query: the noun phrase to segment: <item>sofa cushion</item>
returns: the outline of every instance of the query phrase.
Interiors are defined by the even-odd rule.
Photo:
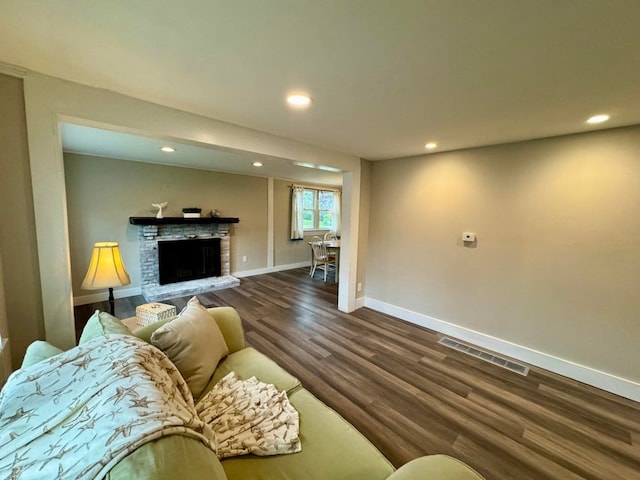
[[[302,451],[294,454],[265,457],[258,457],[250,455],[222,460],[222,465],[229,480],[285,479],[289,480],[300,479],[355,479],[380,480],[385,479],[394,471],[393,467],[367,439],[335,412],[317,399],[305,389],[298,389],[288,397],[300,415],[300,438],[302,442]]]
[[[107,475],[104,480],[204,480],[227,480],[226,475],[216,455],[197,439],[182,435],[174,434],[146,443],[134,451],[115,465]]]
[[[52,345],[45,341],[38,340],[29,345],[25,353],[21,367],[24,368],[52,357],[64,351]]]
[[[200,303],[197,298],[193,296],[179,315],[155,331],[151,337],[151,343],[165,353],[176,366],[187,383],[194,397],[198,397],[207,385],[219,361],[229,353],[222,334],[215,320]]]
[[[248,347],[231,354],[223,361],[218,366],[214,374],[209,383],[201,395],[202,396],[209,392],[218,381],[231,372],[235,372],[240,380],[245,380],[253,376],[262,382],[275,385],[277,391],[285,391],[289,394],[295,389],[301,386],[300,381],[282,368],[275,362],[263,354],[250,347]]]
[[[111,334],[120,334],[131,335],[131,332],[120,320],[106,312],[96,311],[89,319],[84,327],[78,343],[81,345],[90,341],[100,336],[105,336]]]
[[[422,457],[413,460],[404,465],[398,470],[390,476],[388,480],[414,480],[420,478],[447,479],[448,480],[483,480],[483,477],[459,460],[446,455],[431,455]]]
[[[211,307],[206,309],[215,319],[224,337],[230,353],[233,353],[245,347],[245,341],[244,332],[241,319],[236,309],[232,307]]]

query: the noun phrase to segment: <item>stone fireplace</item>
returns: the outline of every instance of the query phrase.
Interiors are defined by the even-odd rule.
[[[172,298],[197,294],[220,289],[238,286],[241,282],[230,274],[230,223],[236,223],[238,219],[225,219],[229,222],[202,218],[198,219],[168,218],[160,219],[141,217],[131,217],[129,222],[138,226],[138,234],[140,261],[141,285],[142,296],[149,302],[166,300]],[[219,267],[220,275],[184,281],[180,281],[180,274],[169,283],[161,284],[158,256],[160,242],[172,242],[181,249],[185,248],[191,239],[196,240],[219,239]],[[218,244],[214,242],[193,242],[197,243]],[[194,275],[203,276],[201,272]]]

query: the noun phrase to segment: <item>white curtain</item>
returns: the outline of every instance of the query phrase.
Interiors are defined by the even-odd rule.
[[[332,193],[334,197],[333,206],[333,216],[334,222],[333,227],[333,231],[339,238],[341,235],[341,191],[336,191]]]
[[[291,234],[290,236],[291,240],[300,240],[304,238],[303,213],[304,206],[303,201],[303,187],[294,186],[292,187],[291,208]]]

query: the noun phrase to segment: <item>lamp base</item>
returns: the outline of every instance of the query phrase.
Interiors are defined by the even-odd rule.
[[[109,295],[108,299],[110,308],[110,313],[113,317],[114,316],[114,312],[115,302],[113,292],[113,288],[110,287],[109,290]]]

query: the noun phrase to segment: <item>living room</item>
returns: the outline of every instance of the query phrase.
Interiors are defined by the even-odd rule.
[[[343,243],[337,306],[345,313],[365,306],[636,401],[640,400],[637,313],[640,307],[634,287],[640,268],[635,246],[640,230],[637,220],[640,201],[640,130],[636,94],[629,84],[637,76],[626,56],[636,45],[611,37],[608,43],[582,48],[567,40],[567,56],[583,58],[601,77],[585,79],[590,89],[572,91],[560,85],[573,75],[558,66],[539,88],[548,92],[549,101],[537,109],[527,103],[528,112],[539,121],[528,122],[520,104],[531,91],[514,87],[501,97],[493,90],[475,104],[458,105],[454,96],[448,97],[452,110],[469,112],[464,124],[482,125],[485,116],[503,116],[502,122],[473,130],[482,140],[450,148],[462,135],[438,138],[439,148],[425,153],[423,140],[419,150],[401,147],[406,133],[395,131],[395,154],[380,150],[378,156],[332,147],[332,140],[285,136],[291,125],[308,123],[304,116],[323,104],[316,94],[308,112],[289,113],[275,134],[243,127],[239,117],[207,115],[200,106],[163,102],[158,92],[141,97],[135,90],[94,76],[75,82],[51,70],[41,71],[17,53],[0,50],[3,116],[7,128],[2,167],[2,198],[7,228],[0,234],[13,365],[19,365],[28,343],[43,338],[66,349],[74,344],[73,304],[86,265],[74,260],[71,251],[83,251],[86,263],[93,238],[79,245],[73,222],[106,209],[121,216],[122,237],[136,243],[126,218],[146,212],[151,217],[151,202],[166,200],[161,194],[144,203],[102,207],[118,176],[115,170],[96,175],[92,188],[102,200],[91,205],[69,204],[67,163],[91,162],[97,170],[108,170],[107,160],[62,153],[59,130],[61,123],[75,124],[332,167],[343,172]],[[276,271],[275,246],[286,242],[287,187],[294,179],[247,177],[246,188],[266,199],[271,181],[277,202],[239,202],[240,195],[227,205],[217,197],[206,206],[240,218],[235,270]],[[638,8],[625,3],[626,8],[603,8],[622,39]],[[573,25],[571,18],[578,5],[568,2],[556,11],[572,31],[583,31],[596,24]],[[234,185],[227,173],[209,173],[213,190]],[[584,124],[590,114],[609,112],[612,119],[598,128]],[[533,75],[545,51],[542,47],[519,72]],[[281,264],[300,264],[307,252],[299,251]],[[561,117],[556,131],[542,121],[544,112],[551,119]],[[599,8],[593,5],[580,13],[593,21]],[[516,69],[501,72],[519,86]],[[568,119],[563,113],[571,107],[582,114]],[[240,260],[246,249],[252,251],[245,267]],[[475,233],[475,241],[464,242],[462,234]],[[401,71],[400,61],[395,57],[387,62]],[[397,87],[417,84],[399,78]],[[510,138],[512,124],[524,126]],[[188,205],[169,204],[175,211]],[[607,62],[627,67],[614,70]],[[345,115],[344,124],[358,123]]]

